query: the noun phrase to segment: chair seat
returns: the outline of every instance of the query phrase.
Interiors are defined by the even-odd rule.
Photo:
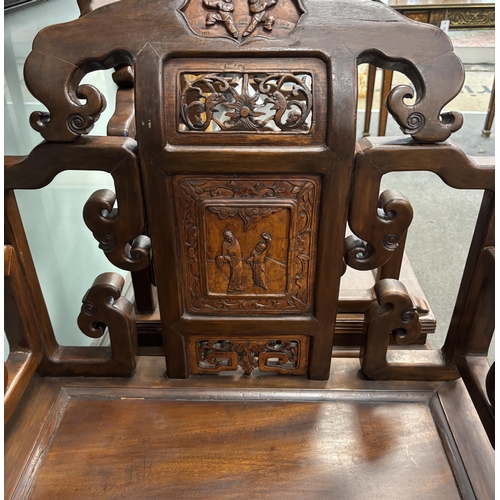
[[[232,498],[347,498],[352,499],[383,498],[460,499],[462,494],[466,499],[493,472],[493,454],[462,381],[446,382],[386,382],[365,380],[360,373],[358,359],[333,358],[330,381],[312,381],[305,378],[263,374],[248,380],[237,375],[192,376],[188,381],[163,379],[164,365],[160,358],[140,357],[136,374],[131,378],[34,378],[8,426],[26,429],[22,436],[6,428],[6,436],[17,434],[16,440],[6,438],[6,467],[20,471],[16,481],[7,475],[6,494],[17,488],[13,498],[45,499]],[[474,450],[481,451],[475,458],[482,463],[466,475]],[[27,426],[36,413],[40,419]]]

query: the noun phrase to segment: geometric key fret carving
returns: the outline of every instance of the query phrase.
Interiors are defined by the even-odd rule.
[[[253,312],[258,314],[289,313],[308,313],[312,307],[317,225],[321,184],[319,176],[290,177],[284,180],[275,176],[213,177],[205,179],[195,176],[175,176],[176,204],[184,302],[189,313],[238,315]]]

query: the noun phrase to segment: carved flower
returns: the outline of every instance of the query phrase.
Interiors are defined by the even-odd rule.
[[[230,118],[230,120],[224,124],[232,130],[251,131],[259,129],[262,125],[260,121],[255,118],[265,115],[265,113],[255,111],[256,104],[259,98],[259,94],[255,94],[251,97],[245,90],[241,95],[233,94],[235,100],[234,103],[229,103],[225,105],[235,111],[231,112],[226,112],[226,116]]]

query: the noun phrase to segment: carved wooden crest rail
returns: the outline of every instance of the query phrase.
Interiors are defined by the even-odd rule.
[[[129,156],[134,158],[134,172],[111,166],[118,193],[102,190],[93,194],[84,208],[85,221],[111,262],[128,271],[152,273],[153,257],[168,375],[179,379],[193,373],[214,372],[242,367],[248,375],[255,368],[301,374],[317,379],[328,378],[340,280],[346,264],[357,269],[375,269],[387,264],[404,239],[412,217],[411,207],[403,194],[390,190],[377,197],[381,174],[360,156],[353,191],[353,204],[348,214],[355,146],[356,82],[357,64],[368,62],[405,73],[414,85],[395,87],[386,104],[404,132],[423,144],[443,141],[463,123],[459,112],[439,112],[460,90],[464,71],[446,35],[434,27],[413,22],[374,2],[361,0],[332,2],[291,0],[159,0],[100,1],[77,21],[46,28],[36,38],[25,68],[27,86],[49,111],[32,113],[31,124],[48,141],[75,143],[67,148],[75,153],[106,105],[99,89],[79,83],[87,72],[114,67],[117,83],[134,87],[136,143]],[[35,187],[51,181],[47,172],[37,179],[23,181],[25,187]],[[93,158],[102,142],[93,139],[85,146]],[[344,242],[347,217],[354,234]],[[89,168],[76,161],[72,168]],[[381,22],[387,36],[380,37]],[[98,169],[107,169],[101,158]],[[405,100],[415,95],[414,105]]]

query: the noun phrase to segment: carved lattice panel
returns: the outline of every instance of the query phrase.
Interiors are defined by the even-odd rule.
[[[210,59],[172,59],[165,64],[164,89],[175,89],[175,92],[165,92],[165,111],[167,118],[167,138],[169,144],[186,144],[193,145],[226,144],[228,139],[235,144],[247,145],[286,144],[297,146],[324,144],[326,129],[326,66],[316,58],[290,59],[258,59],[236,58],[228,60],[214,58]]]
[[[175,176],[175,185],[183,296],[186,310],[191,313],[239,315],[243,314],[308,313],[312,309],[318,210],[321,185],[318,176],[280,178],[273,176],[262,176],[201,178],[197,176]]]
[[[241,73],[221,72],[208,74],[202,73],[181,73],[180,78],[181,95],[179,131],[230,132],[283,132],[306,133],[311,132],[313,103],[312,88],[312,78],[310,74],[294,72],[286,73]]]
[[[307,368],[307,357],[309,340],[307,336],[261,338],[211,339],[201,336],[192,336],[189,341],[190,365],[192,374],[200,374],[219,373],[223,371],[234,371],[242,368],[246,376],[251,376],[254,369],[266,372],[274,372],[286,374],[305,375]]]

